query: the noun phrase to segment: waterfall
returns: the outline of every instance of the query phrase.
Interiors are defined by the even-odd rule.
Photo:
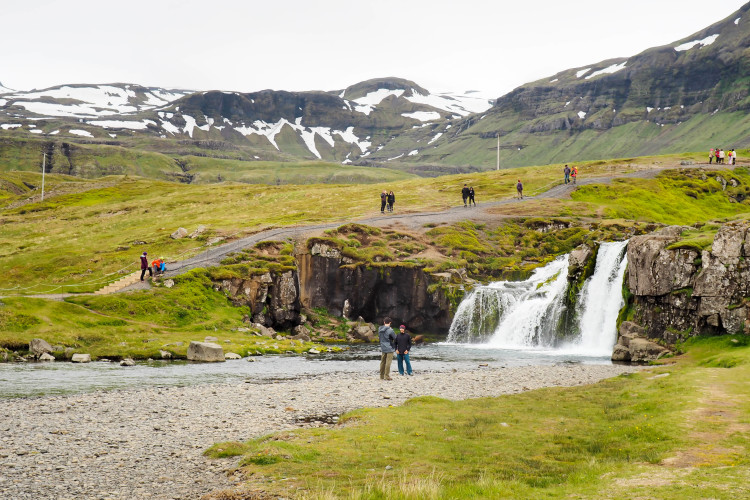
[[[624,303],[622,296],[622,287],[627,261],[626,251],[627,241],[622,242],[601,243],[598,251],[594,274],[585,283],[578,302],[579,310],[580,337],[566,347],[586,355],[611,355],[613,347],[617,340],[616,322],[618,314]]]
[[[568,256],[566,255],[536,270],[529,279],[519,282],[502,281],[475,288],[460,304],[453,320],[447,340],[451,342],[479,342],[488,344],[494,347],[516,347],[549,346],[554,343],[557,320],[564,309],[563,300],[567,285]]]
[[[578,298],[576,311],[566,311],[564,299],[568,289],[568,255],[563,256],[535,271],[529,279],[519,282],[496,282],[476,288],[467,295],[459,306],[449,331],[447,342],[481,344],[487,347],[508,348],[554,348],[573,353],[597,356],[609,356],[616,341],[616,319],[623,302],[621,290],[627,261],[625,253],[626,242],[601,243],[597,256],[594,273],[585,283]],[[576,314],[579,334],[575,338],[562,342],[566,332],[561,331],[563,314]]]

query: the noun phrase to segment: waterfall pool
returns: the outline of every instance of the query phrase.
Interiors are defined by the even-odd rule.
[[[354,345],[341,352],[302,356],[257,356],[249,363],[247,358],[219,363],[194,363],[183,361],[140,361],[133,367],[120,367],[119,363],[104,361],[81,364],[65,362],[39,363],[0,363],[0,398],[69,394],[129,388],[248,382],[265,383],[330,373],[372,373],[377,376],[380,353],[377,345]],[[436,343],[413,347],[411,361],[416,376],[425,371],[442,371],[456,369],[491,368],[569,363],[611,364],[609,357],[584,355],[548,349],[509,349],[493,348],[480,344]],[[398,373],[395,359],[391,370]]]

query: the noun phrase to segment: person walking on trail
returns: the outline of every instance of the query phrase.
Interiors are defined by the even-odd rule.
[[[732,163],[732,152],[731,150],[726,152],[727,163],[731,165]]]
[[[523,199],[523,187],[522,183],[520,179],[519,178],[516,187],[517,191],[517,195],[519,199]]]
[[[720,149],[720,162],[718,163],[724,164],[725,162],[725,151],[722,149]]]
[[[467,205],[467,200],[469,196],[469,189],[466,184],[465,183],[462,189],[462,197],[464,205],[465,208]]]
[[[714,148],[711,148],[709,151],[709,164],[713,164],[712,163],[714,156]]]
[[[383,190],[383,191],[380,196],[381,198],[381,213],[385,214],[385,210],[388,196],[386,190]]]
[[[473,186],[472,186],[470,187],[469,188],[469,206],[471,206],[473,202],[473,207],[474,206],[476,206],[475,197],[475,192]]]
[[[395,195],[393,191],[392,190],[388,193],[387,197],[387,201],[388,209],[389,212],[393,212],[395,201]]]
[[[392,321],[390,317],[385,317],[383,324],[378,330],[381,353],[380,368],[380,380],[391,380],[390,372],[394,351],[395,335],[391,325]]]
[[[720,150],[719,148],[715,148],[714,154],[715,158],[715,163],[718,164],[720,163]]]
[[[568,184],[570,181],[570,173],[571,171],[568,165],[566,164],[564,168],[564,184]]]
[[[150,277],[153,277],[153,273],[151,268],[148,262],[147,252],[145,250],[140,257],[141,267],[141,273],[140,280],[144,282],[144,277],[147,270]]]
[[[399,374],[403,376],[405,372],[404,369],[404,362],[406,367],[406,372],[409,376],[413,375],[412,369],[409,356],[409,352],[412,346],[412,340],[410,335],[405,331],[405,325],[400,325],[398,333],[395,338],[395,345],[397,357],[397,363]]]
[[[736,163],[737,157],[737,153],[734,148],[733,150],[732,148],[732,165],[735,165]]]
[[[576,184],[577,176],[578,171],[576,166],[574,166],[571,171],[571,175],[572,183],[575,184]]]

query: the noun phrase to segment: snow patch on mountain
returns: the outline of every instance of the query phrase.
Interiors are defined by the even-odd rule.
[[[68,132],[72,134],[87,137],[93,137],[93,135],[89,132],[85,130],[76,129],[72,129],[68,131]]]
[[[65,85],[37,91],[17,92],[3,95],[5,99],[33,113],[48,116],[63,117],[89,118],[119,114],[130,114],[163,106],[189,93],[154,89],[150,89],[146,92],[139,93],[131,89],[131,84],[120,87],[109,85],[75,86]],[[44,102],[52,99],[63,101],[55,103],[51,102]]]
[[[428,111],[415,111],[417,112],[406,113],[402,113],[402,116],[418,120],[424,122],[438,120],[442,117],[438,112]]]
[[[579,78],[591,70],[591,68],[586,68],[576,72],[576,77]]]
[[[88,124],[98,126],[104,128],[120,128],[134,130],[145,130],[149,124],[156,125],[154,121],[145,119],[141,121],[132,121],[110,120],[95,120],[87,122]]]
[[[702,46],[706,46],[710,45],[715,42],[719,35],[720,34],[715,34],[705,38],[701,40],[696,40],[689,42],[684,43],[674,48],[677,52],[689,50],[698,45]]]
[[[428,145],[433,143],[439,139],[443,134],[443,132],[438,132],[428,143]]]
[[[463,117],[473,113],[480,113],[487,110],[492,106],[492,102],[488,98],[478,95],[473,92],[467,92],[463,94],[442,93],[423,95],[416,91],[413,91],[413,95],[405,98],[413,103],[429,105],[435,108],[459,114]]]
[[[625,68],[627,61],[618,64],[614,64],[610,66],[600,70],[595,71],[585,77],[586,80],[590,79],[603,74],[611,74],[621,70]]]
[[[382,88],[369,93],[363,97],[352,100],[356,103],[355,110],[369,116],[373,109],[386,98],[392,95],[399,98],[406,91],[402,89],[391,90]]]
[[[0,126],[3,130],[7,130],[20,127],[23,125],[21,124],[2,124]]]

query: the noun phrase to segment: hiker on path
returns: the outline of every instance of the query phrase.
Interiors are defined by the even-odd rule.
[[[154,274],[162,274],[166,271],[166,267],[164,259],[160,257],[152,261],[151,265],[153,269]]]
[[[404,374],[404,361],[406,366],[406,372],[409,376],[413,375],[412,369],[409,356],[409,352],[412,346],[412,340],[410,335],[405,330],[405,325],[400,325],[399,329],[400,331],[395,338],[395,345],[397,356],[397,363],[399,374],[403,376]]]
[[[467,205],[467,200],[469,196],[469,189],[466,184],[465,183],[462,189],[462,197],[464,205],[465,208]]]
[[[388,209],[389,212],[393,212],[395,200],[395,195],[393,191],[392,190],[388,193],[387,197],[387,201]]]
[[[473,205],[476,206],[475,197],[475,192],[473,187],[472,185],[469,189],[469,206]]]
[[[390,371],[394,350],[395,334],[391,327],[391,323],[392,321],[390,317],[385,317],[383,324],[378,330],[381,353],[380,368],[380,380],[391,380]]]
[[[387,198],[388,196],[386,190],[383,190],[383,191],[380,196],[381,200],[381,213],[385,214],[385,209],[387,202]]]
[[[716,148],[714,152],[715,159],[715,163],[718,164],[720,163],[720,149],[718,148]]]
[[[726,152],[727,163],[731,165],[732,164],[733,154],[731,150]]]
[[[732,165],[735,165],[736,163],[737,158],[737,154],[735,150],[736,149],[732,149]]]
[[[576,184],[577,176],[578,171],[576,166],[574,166],[571,171],[571,176],[573,185],[574,184]]]
[[[149,276],[153,277],[152,269],[149,266],[148,260],[147,253],[145,250],[141,256],[140,255],[141,267],[141,273],[140,280],[144,282],[144,278],[146,270],[148,270]]]
[[[564,168],[564,184],[568,184],[570,181],[570,174],[571,170],[567,164],[566,164]]]
[[[520,179],[519,178],[516,186],[517,192],[517,194],[519,199],[523,199],[523,187],[522,183]]]
[[[713,164],[712,163],[714,156],[714,148],[711,148],[709,151],[709,164]]]
[[[722,149],[720,149],[720,163],[723,164],[725,163],[725,151]]]

